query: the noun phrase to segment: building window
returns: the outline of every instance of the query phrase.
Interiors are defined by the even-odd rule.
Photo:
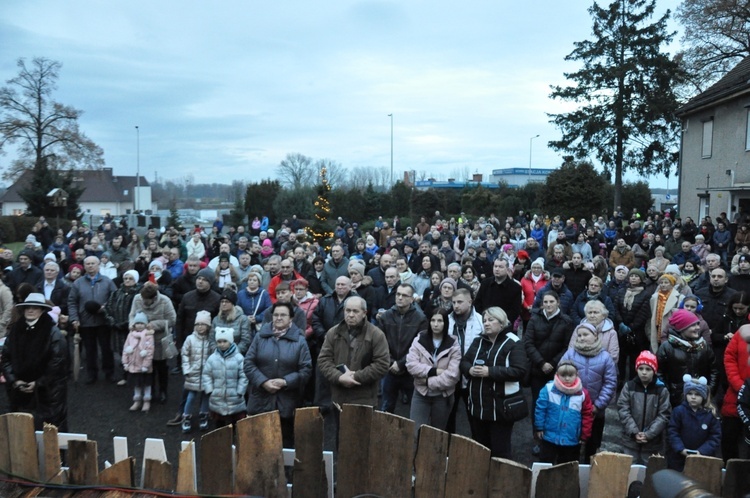
[[[25,210],[23,209],[13,209],[12,214],[14,216],[21,216],[25,214]]]
[[[750,149],[750,109],[747,110],[746,127],[746,147],[745,145],[746,151]]]
[[[712,143],[713,123],[713,119],[711,119],[703,122],[702,149],[702,158],[710,158],[712,155]]]

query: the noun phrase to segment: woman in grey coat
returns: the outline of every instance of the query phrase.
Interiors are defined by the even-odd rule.
[[[249,349],[252,338],[249,321],[242,308],[237,305],[237,294],[233,289],[225,288],[222,293],[220,302],[219,313],[213,320],[211,326],[210,338],[210,343],[215,349],[215,336],[217,330],[231,330],[238,350],[244,356]]]
[[[293,307],[290,303],[277,302],[270,309],[273,320],[272,326],[264,326],[256,335],[245,358],[244,370],[249,382],[250,390],[248,405],[248,414],[255,414],[278,410],[280,413],[283,443],[285,448],[292,448],[294,444],[294,416],[296,408],[301,407],[304,388],[311,375],[312,367],[311,358],[304,333],[292,323]]]

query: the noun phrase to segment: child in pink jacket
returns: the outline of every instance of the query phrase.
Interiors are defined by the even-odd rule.
[[[153,370],[152,364],[154,353],[154,331],[146,328],[148,319],[144,312],[138,312],[134,318],[132,328],[128,335],[123,348],[122,361],[125,370],[129,373],[128,379],[134,389],[133,402],[130,411],[140,410],[147,413],[150,409],[152,378]]]

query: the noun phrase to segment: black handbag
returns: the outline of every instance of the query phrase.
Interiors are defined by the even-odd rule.
[[[529,415],[529,409],[528,404],[522,392],[520,392],[503,399],[502,404],[502,416],[506,422],[514,422],[519,421],[525,418]]]

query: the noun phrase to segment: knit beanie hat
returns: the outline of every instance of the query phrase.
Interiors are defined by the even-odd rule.
[[[357,259],[352,259],[354,260],[350,260],[348,267],[349,271],[353,270],[360,274],[360,276],[364,277],[365,273],[365,264],[363,260]]]
[[[643,270],[636,268],[632,268],[628,273],[628,277],[633,276],[631,275],[636,275],[640,278],[641,282],[641,283],[645,283],[647,277],[646,276],[645,272]]]
[[[49,253],[45,255],[43,259],[44,262],[50,261],[55,262],[57,261],[56,257],[54,253]]]
[[[615,269],[615,273],[616,272],[622,269],[623,270],[627,272],[628,270],[628,268],[624,265],[617,265]]]
[[[648,350],[643,350],[638,356],[635,362],[636,369],[642,365],[648,365],[655,373],[658,369],[658,361],[656,356]]]
[[[149,264],[149,269],[156,267],[160,270],[163,270],[163,265],[161,261],[157,259],[153,259]]]
[[[230,257],[229,253],[223,252],[219,254],[219,261],[230,261]]]
[[[205,269],[200,270],[196,276],[196,279],[201,277],[205,279],[209,282],[210,286],[214,284],[215,277],[214,273],[211,269],[207,268],[203,268]]]
[[[697,392],[704,400],[708,398],[708,389],[706,377],[694,378],[689,374],[685,374],[683,377],[684,385],[683,390],[683,394],[686,395],[690,392],[693,391]]]
[[[221,298],[222,300],[226,299],[234,305],[238,304],[237,303],[237,294],[234,290],[227,288],[225,288],[222,293]]]
[[[665,273],[658,278],[660,279],[666,279],[670,281],[673,286],[676,285],[676,279],[673,275],[666,273]]]
[[[139,273],[135,270],[129,270],[123,273],[123,277],[128,276],[132,277],[137,283],[139,281],[140,277]]]
[[[540,266],[543,270],[545,263],[544,258],[540,257],[536,259],[535,259],[531,265],[531,269],[532,268],[535,266]]]
[[[149,322],[147,315],[144,312],[140,311],[135,314],[135,315],[133,319],[133,324],[139,323],[148,324]]]
[[[441,282],[438,288],[438,289],[442,289],[443,285],[448,284],[452,286],[454,290],[454,292],[457,288],[457,284],[456,282],[453,278],[449,277],[445,277]]]
[[[678,265],[674,264],[670,264],[666,266],[664,274],[672,274],[681,275],[681,271]]]
[[[522,249],[523,250],[519,250],[517,254],[517,258],[523,260],[527,260],[529,259],[529,255],[528,252]]]
[[[676,332],[681,332],[695,324],[699,323],[700,319],[695,314],[688,310],[684,309],[678,309],[674,311],[669,319],[669,324]]]
[[[215,331],[215,338],[216,342],[222,340],[227,340],[230,344],[234,342],[234,332],[233,328],[227,327],[217,327]]]
[[[203,310],[196,312],[195,325],[196,323],[196,325],[200,323],[211,326],[211,316],[210,312]]]
[[[595,337],[599,335],[599,332],[595,326],[590,323],[587,322],[579,324],[576,328],[576,332],[579,329],[585,329],[591,332]]]

